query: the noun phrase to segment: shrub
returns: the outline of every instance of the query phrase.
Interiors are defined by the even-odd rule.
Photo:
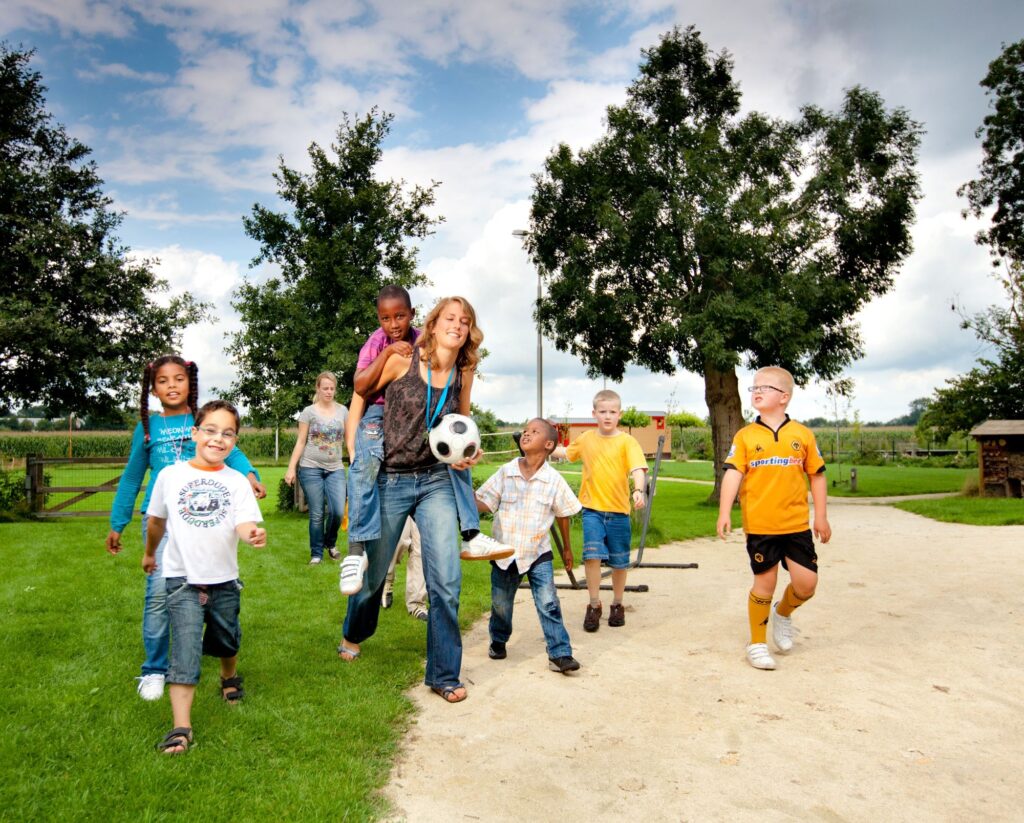
[[[296,511],[294,500],[294,489],[282,477],[279,483],[277,506],[278,512],[291,512]]]
[[[22,514],[26,512],[25,476],[23,473],[9,472],[0,469],[0,515]]]

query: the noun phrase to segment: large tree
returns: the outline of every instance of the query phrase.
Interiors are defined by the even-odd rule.
[[[669,32],[648,51],[623,105],[608,107],[606,135],[577,154],[564,144],[555,149],[535,179],[528,249],[550,286],[536,316],[558,347],[580,356],[591,374],[621,379],[629,362],[666,374],[680,367],[703,375],[715,450],[716,479],[731,437],[743,422],[736,368],[777,364],[789,368],[801,384],[813,376],[830,380],[862,351],[855,314],[868,300],[889,290],[898,266],[911,249],[909,230],[919,192],[915,167],[920,128],[902,109],[887,110],[879,95],[858,87],[848,90],[837,113],[806,105],[800,118],[790,123],[753,112],[740,118],[740,94],[729,53],[712,54],[693,28]]]
[[[979,313],[963,318],[962,327],[973,331],[987,352],[968,373],[948,380],[945,387],[937,389],[931,404],[918,423],[920,429],[932,429],[941,439],[956,431],[967,431],[987,419],[1024,419],[1024,39],[1008,46],[991,62],[980,84],[986,91],[991,110],[975,134],[982,140],[982,158],[978,178],[963,185],[958,192],[970,203],[964,217],[988,218],[988,226],[977,234],[978,243],[988,245],[995,264],[1005,270],[1000,280],[1007,297],[1007,306],[994,305]]]
[[[167,291],[167,283],[155,276],[148,261],[131,260],[115,234],[124,216],[112,210],[88,147],[68,135],[47,111],[41,75],[30,68],[31,53],[0,44],[0,405],[40,402],[50,411],[103,412],[133,397],[145,360],[174,347],[182,328],[202,318],[204,307],[187,295],[157,302],[154,295]]]
[[[967,198],[969,206],[965,214],[980,218],[990,216],[990,227],[977,233],[978,242],[989,246],[994,256],[1024,263],[1024,40],[1005,46],[999,57],[992,61],[981,83],[990,99],[991,110],[975,133],[981,139],[983,156],[978,178],[963,185],[958,192]]]
[[[276,264],[281,272],[261,283],[247,282],[237,289],[232,305],[240,312],[243,330],[233,335],[228,350],[240,372],[231,392],[246,404],[257,422],[283,421],[308,404],[316,375],[326,369],[338,373],[340,396],[349,391],[360,345],[378,325],[374,298],[386,282],[410,287],[424,281],[416,268],[417,251],[407,241],[427,236],[440,218],[428,216],[437,183],[407,191],[403,181],[379,181],[374,174],[393,116],[373,110],[361,119],[343,119],[329,154],[314,142],[309,146],[310,173],[287,168],[282,157],[275,177],[280,198],[292,207],[289,215],[255,204],[251,215],[243,218],[245,231],[262,246],[251,265]]]

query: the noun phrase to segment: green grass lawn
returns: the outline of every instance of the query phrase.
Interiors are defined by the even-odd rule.
[[[828,465],[826,475],[829,479],[828,495],[839,497],[865,497],[888,496],[960,491],[968,477],[977,475],[977,469],[937,468],[906,466],[902,465],[857,467],[858,479],[858,491],[852,494],[849,489],[849,465],[838,466]],[[658,472],[662,477],[713,481],[713,464],[708,461],[662,461]],[[838,480],[842,480],[833,485],[832,480]]]
[[[108,522],[100,518],[0,524],[0,544],[5,570],[0,586],[5,643],[0,660],[0,699],[4,708],[0,737],[0,820],[192,820],[364,820],[382,817],[388,810],[378,791],[385,782],[412,709],[403,692],[422,680],[426,626],[406,615],[400,601],[383,614],[377,635],[365,644],[363,657],[354,664],[341,663],[335,653],[345,607],[337,589],[337,563],[308,567],[307,521],[303,516],[274,514],[273,497],[263,504],[270,543],[264,551],[240,545],[243,641],[239,662],[248,693],[242,705],[230,707],[218,698],[216,662],[206,658],[193,712],[197,746],[184,757],[159,756],[152,747],[172,727],[168,700],[146,704],[136,696],[134,679],[141,661],[140,622],[144,587],[138,517],[126,529],[123,554],[112,558],[102,549]],[[648,545],[714,533],[715,510],[703,504],[706,488],[666,483],[656,497]],[[459,619],[465,629],[489,607],[489,564],[466,563]],[[285,467],[261,467],[272,497]],[[579,518],[573,528],[574,550],[580,556]],[[403,565],[395,591],[402,591]]]
[[[973,525],[1024,525],[1024,501],[1017,499],[1010,499],[963,497],[959,496],[934,500],[911,500],[894,503],[895,507],[910,512],[922,515],[939,521],[961,523]]]

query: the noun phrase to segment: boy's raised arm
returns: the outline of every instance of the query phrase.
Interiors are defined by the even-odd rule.
[[[571,571],[574,566],[574,556],[571,548],[570,529],[570,517],[556,517],[555,519],[561,538],[561,542],[562,546],[561,555],[564,566],[567,571]]]
[[[369,365],[356,371],[354,378],[354,391],[363,396],[373,391],[389,359],[393,355],[408,357],[412,354],[412,347],[407,341],[398,341],[385,347]]]
[[[261,527],[255,522],[244,522],[236,525],[236,533],[240,539],[256,548],[261,548],[266,546],[267,534],[265,529]]]

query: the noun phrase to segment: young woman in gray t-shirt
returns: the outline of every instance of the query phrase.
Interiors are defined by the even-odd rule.
[[[341,557],[336,544],[344,513],[346,497],[346,478],[342,460],[345,426],[348,415],[347,407],[334,401],[338,381],[334,373],[326,371],[317,376],[314,403],[303,409],[298,418],[298,435],[284,479],[290,486],[298,478],[309,507],[310,566],[321,564],[325,549],[332,560]]]

